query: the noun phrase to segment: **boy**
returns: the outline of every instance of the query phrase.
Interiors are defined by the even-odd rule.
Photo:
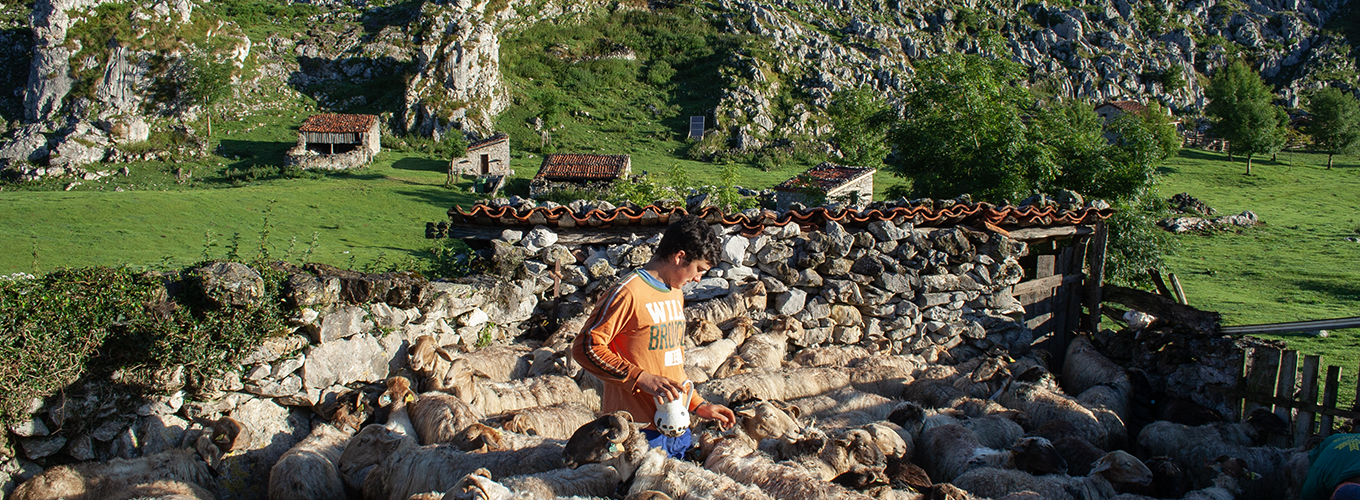
[[[1311,466],[1301,493],[1301,500],[1360,500],[1360,434],[1336,434],[1329,437],[1311,451],[1309,455]]]
[[[652,259],[640,269],[629,274],[603,296],[572,345],[572,355],[580,365],[605,383],[601,410],[606,413],[626,409],[636,421],[649,423],[643,431],[652,446],[661,448],[672,457],[681,458],[692,442],[689,430],[676,437],[668,437],[657,431],[650,422],[657,409],[653,395],[667,402],[683,396],[687,377],[684,370],[683,342],[686,331],[682,285],[697,280],[717,262],[719,251],[718,239],[708,224],[698,217],[684,216],[672,222],[665,232]],[[735,424],[735,414],[725,406],[706,403],[695,393],[689,404],[690,412],[702,418],[716,420],[724,430]]]

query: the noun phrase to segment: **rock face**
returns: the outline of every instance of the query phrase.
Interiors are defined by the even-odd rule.
[[[417,50],[415,74],[408,82],[401,116],[403,128],[408,132],[424,136],[441,136],[451,129],[488,134],[493,131],[495,117],[509,106],[510,97],[501,80],[499,56],[500,49],[499,28],[493,23],[482,22],[488,13],[467,9],[459,4],[424,3],[418,22],[425,35]]]
[[[217,262],[194,271],[195,280],[206,297],[221,306],[236,306],[240,307],[256,305],[264,294],[264,281],[258,272],[243,264],[232,262]]]

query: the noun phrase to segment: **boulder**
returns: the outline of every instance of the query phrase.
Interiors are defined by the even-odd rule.
[[[240,444],[236,451],[224,457],[219,468],[218,488],[221,498],[265,499],[270,470],[280,457],[294,445],[310,434],[309,411],[281,406],[270,399],[251,399],[241,404],[228,415],[241,424],[249,434],[248,439],[236,439]]]
[[[244,307],[257,305],[264,294],[264,281],[258,272],[245,265],[234,262],[217,262],[191,271],[191,279],[208,299],[220,307],[234,306]]]
[[[384,355],[384,350],[376,338],[368,334],[360,334],[351,338],[339,340],[311,347],[306,350],[307,359],[302,369],[302,379],[304,387],[308,389],[322,389],[337,384],[345,385],[355,381],[366,382],[377,382],[385,379],[389,372],[388,360]]]
[[[357,334],[368,332],[374,330],[374,323],[368,319],[368,313],[364,308],[357,306],[341,306],[321,316],[316,323],[316,327],[309,329],[314,343],[321,344],[339,339],[347,338]]]
[[[777,314],[790,315],[794,315],[803,309],[806,303],[807,293],[801,289],[797,288],[790,288],[785,292],[781,293],[776,296],[774,307]]]
[[[340,279],[333,277],[323,279],[309,273],[295,273],[289,276],[286,287],[288,300],[297,307],[308,307],[329,305],[339,301],[340,289]]]
[[[721,242],[720,261],[738,265],[742,264],[746,256],[746,251],[750,244],[750,239],[738,234],[725,237]]]
[[[721,278],[705,278],[696,283],[692,282],[685,285],[682,289],[685,295],[685,300],[689,302],[706,300],[729,294],[730,288],[730,284],[728,280]]]

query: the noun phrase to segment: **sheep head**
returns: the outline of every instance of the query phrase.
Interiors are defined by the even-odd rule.
[[[378,403],[380,407],[386,407],[399,403],[403,405],[412,402],[416,399],[416,394],[411,388],[411,381],[405,377],[400,376],[388,377],[385,383],[387,388],[385,392],[380,395]]]
[[[919,433],[923,425],[925,418],[925,410],[919,405],[910,401],[906,401],[896,405],[887,416],[887,420],[909,431],[913,434]]]
[[[451,359],[448,369],[438,383],[441,390],[454,395],[469,405],[475,405],[480,397],[476,388],[476,377],[478,372],[473,367],[470,361],[461,357]]]
[[[402,446],[404,442],[411,439],[391,431],[381,424],[370,424],[362,429],[349,441],[341,455],[338,467],[347,484],[356,489],[361,489],[366,477],[372,468],[382,463]]]
[[[749,436],[757,441],[770,438],[779,439],[796,439],[801,437],[801,426],[797,420],[801,412],[795,405],[781,408],[772,403],[765,401],[760,401],[747,408],[740,409],[734,413],[741,418],[740,424],[742,428]]]
[[[1010,450],[1012,461],[1019,469],[1032,474],[1040,475],[1044,474],[1067,473],[1067,463],[1048,439],[1041,437],[1024,437],[1017,441]]]
[[[507,449],[500,431],[480,423],[474,423],[461,431],[450,441],[458,448],[465,451],[482,453]]]
[[[737,355],[733,355],[726,360],[714,369],[712,379],[718,379],[725,378],[745,373],[749,371],[750,364],[743,358]]]
[[[571,468],[590,463],[602,463],[620,456],[626,451],[624,445],[632,435],[638,433],[633,422],[633,417],[627,411],[620,411],[601,416],[577,429],[569,439],[564,449],[564,462]]]
[[[781,334],[792,340],[802,340],[804,333],[802,322],[788,315],[781,315],[775,318],[770,333],[778,335]]]
[[[347,433],[356,432],[361,426],[373,413],[373,409],[362,391],[355,390],[344,393],[336,399],[329,421],[339,429]]]
[[[429,335],[422,335],[416,339],[415,344],[410,347],[408,351],[408,362],[412,370],[424,376],[438,375],[434,372],[440,357],[437,351],[442,351],[434,337]]]
[[[852,429],[843,432],[832,440],[820,453],[820,458],[834,469],[838,474],[846,472],[854,472],[865,474],[874,469],[880,473],[886,466],[886,457],[870,433],[862,429]]]
[[[670,496],[663,492],[652,490],[648,490],[626,498],[626,500],[673,500]]]
[[[492,480],[490,471],[484,468],[480,468],[466,476],[450,491],[453,500],[511,500],[516,496],[510,489]]]
[[[1265,408],[1255,408],[1245,420],[1247,433],[1255,445],[1263,445],[1270,435],[1288,435],[1290,431],[1287,422]]]
[[[247,448],[252,440],[252,434],[246,426],[237,420],[227,417],[222,418],[206,423],[211,430],[211,440],[220,450],[222,454]]]
[[[894,430],[888,427],[878,423],[871,423],[860,427],[869,434],[886,458],[901,457],[906,454],[908,447],[904,439]]]
[[[1111,483],[1128,483],[1146,485],[1150,483],[1153,479],[1152,471],[1141,461],[1126,452],[1118,449],[1103,456],[1093,464],[1090,474],[1100,474]]]

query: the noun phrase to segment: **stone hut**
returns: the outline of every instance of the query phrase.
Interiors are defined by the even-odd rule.
[[[631,174],[631,160],[629,155],[563,154],[549,154],[544,156],[539,172],[531,182],[530,189],[531,197],[550,190],[550,183],[557,182],[584,184],[594,182],[611,182]]]
[[[296,165],[306,169],[342,170],[363,167],[380,151],[380,136],[378,118],[374,115],[334,114],[323,114],[310,116],[299,128],[298,144],[286,154],[285,165]]]
[[[1146,106],[1140,102],[1133,100],[1109,100],[1095,107],[1095,111],[1101,118],[1104,123],[1108,123],[1115,118],[1126,113],[1138,114],[1146,110]]]
[[[493,175],[510,175],[510,151],[508,135],[502,132],[498,132],[490,137],[474,142],[467,147],[465,156],[451,159],[449,170],[450,179],[456,175],[470,175],[474,176]]]
[[[774,187],[777,207],[782,210],[788,209],[794,202],[807,204],[817,197],[822,197],[826,200],[844,200],[853,206],[863,206],[871,202],[874,189],[873,180],[876,169],[864,167],[841,166],[827,161],[810,169],[805,172]]]

